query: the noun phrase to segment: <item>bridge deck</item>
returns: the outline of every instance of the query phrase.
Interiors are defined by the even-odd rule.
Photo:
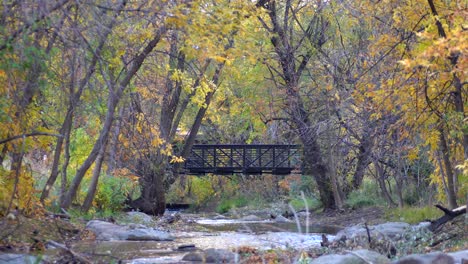
[[[256,174],[267,173],[284,175],[285,174],[290,174],[292,170],[300,168],[300,153],[298,145],[238,145],[219,144],[215,145],[194,145],[185,163],[185,169],[188,174],[203,174],[207,173],[224,174],[242,173],[249,174]]]

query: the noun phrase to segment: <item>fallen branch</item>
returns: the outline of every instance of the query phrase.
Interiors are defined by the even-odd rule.
[[[90,260],[85,257],[81,256],[80,254],[75,252],[71,249],[60,243],[51,240],[47,243],[55,247],[65,251],[71,255],[72,255],[72,257],[78,260],[83,263],[89,264],[93,263]]]
[[[446,222],[450,221],[456,217],[462,215],[466,213],[467,206],[465,205],[457,208],[453,210],[448,209],[440,205],[436,205],[437,208],[444,212],[443,216],[433,221],[431,221],[431,225],[429,226],[429,230],[433,232],[437,230],[440,226],[444,225]]]

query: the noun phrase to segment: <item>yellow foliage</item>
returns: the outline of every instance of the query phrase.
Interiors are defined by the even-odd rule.
[[[18,176],[15,171],[9,171],[0,166],[0,216],[4,216],[9,205],[12,204],[11,209],[16,209],[27,215],[43,215],[44,211],[42,206],[38,198],[38,193],[34,188],[34,180],[31,174],[24,168],[20,169]],[[17,185],[15,183],[17,179]]]
[[[178,156],[172,156],[170,163],[182,163],[186,160],[182,157]]]

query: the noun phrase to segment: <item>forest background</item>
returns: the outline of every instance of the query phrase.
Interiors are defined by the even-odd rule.
[[[15,210],[34,216],[48,210],[77,210],[94,213],[119,211],[128,205],[153,214],[163,214],[167,202],[185,202],[200,207],[217,199],[219,211],[253,202],[258,203],[282,199],[294,202],[302,191],[316,208],[332,209],[376,204],[403,207],[407,205],[426,206],[439,202],[453,208],[466,201],[468,191],[467,52],[467,5],[465,1],[404,0],[361,1],[275,0],[244,1],[236,0],[145,0],[59,1],[26,0],[22,1],[3,1],[0,10],[0,216]],[[180,166],[195,143],[251,143],[300,144],[303,149],[303,174],[285,177],[267,175],[230,177],[211,175],[199,178],[180,174]]]

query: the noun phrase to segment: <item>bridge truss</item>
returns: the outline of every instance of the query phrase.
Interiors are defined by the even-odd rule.
[[[187,159],[186,159],[184,168],[186,173],[198,175],[207,173],[222,174],[232,174],[237,173],[252,174],[271,173],[269,174],[284,175],[289,174],[294,170],[300,170],[301,156],[299,145],[242,145],[220,144],[212,144],[210,145],[194,145]]]

